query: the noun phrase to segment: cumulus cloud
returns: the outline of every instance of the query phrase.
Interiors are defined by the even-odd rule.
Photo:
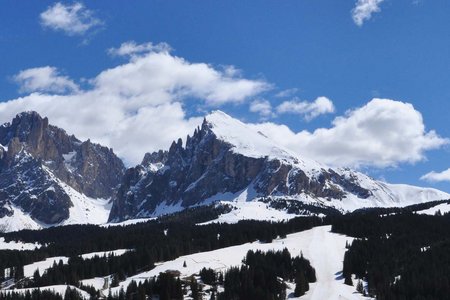
[[[426,174],[421,177],[421,180],[424,180],[430,182],[441,182],[446,181],[450,182],[450,168],[441,172],[437,172],[433,171]]]
[[[102,21],[94,15],[93,11],[86,8],[83,3],[77,2],[70,4],[66,4],[58,2],[44,10],[40,15],[41,26],[51,29],[55,31],[60,31],[70,36],[79,35],[83,35],[90,31],[103,25]]]
[[[303,101],[298,100],[297,98],[289,101],[285,101],[280,104],[276,109],[279,114],[284,114],[288,113],[301,115],[308,121],[313,119],[317,117],[322,114],[333,113],[335,110],[335,108],[332,101],[326,97],[318,97],[315,101],[311,102]]]
[[[352,18],[356,25],[361,26],[362,26],[364,22],[371,19],[372,15],[373,14],[381,11],[380,6],[380,4],[385,0],[358,0],[355,5],[355,6],[352,10]]]
[[[187,117],[183,107],[186,101],[197,101],[200,105],[218,106],[225,103],[239,103],[251,98],[270,87],[268,83],[262,80],[249,80],[203,63],[192,63],[165,51],[161,52],[150,50],[146,53],[131,56],[125,63],[103,71],[89,81],[91,85],[89,89],[79,89],[76,93],[64,94],[56,94],[47,84],[37,83],[30,84],[26,89],[32,93],[23,97],[0,103],[0,122],[10,121],[16,114],[23,111],[34,110],[49,118],[51,123],[61,127],[74,134],[81,139],[90,138],[94,141],[113,148],[129,164],[139,163],[145,152],[168,148],[173,140],[191,133],[195,126],[200,125],[202,118]],[[65,78],[66,82],[73,82],[69,78]]]
[[[49,66],[44,67],[32,68],[20,71],[19,73],[13,76],[13,80],[19,85],[19,90],[21,93],[38,92],[65,93],[68,92],[75,92],[79,90],[79,88],[77,84],[67,76],[61,75],[57,68]]]
[[[422,116],[411,104],[387,99],[374,99],[362,107],[349,111],[343,116],[335,118],[330,128],[319,128],[312,132],[304,130],[296,133],[284,125],[279,125],[269,122],[253,125],[256,129],[261,131],[281,145],[291,149],[304,156],[335,166],[348,166],[357,167],[370,166],[381,167],[396,166],[401,163],[414,163],[425,159],[425,151],[439,148],[449,143],[449,139],[441,138],[434,130],[426,131]]]
[[[207,105],[215,106],[227,103],[239,103],[270,88],[269,84],[262,80],[252,80],[243,78],[239,76],[233,76],[226,72],[214,68],[210,65],[205,63],[191,63],[166,51],[151,51],[143,55],[131,56],[129,63],[102,72],[92,81],[96,89],[109,93],[128,95],[133,95],[139,98],[151,98],[153,103],[161,103],[175,99],[182,99],[187,97],[203,99]]]
[[[258,113],[261,117],[265,118],[272,117],[274,114],[272,110],[272,106],[270,102],[266,100],[262,99],[258,99],[260,100],[255,100],[250,103],[249,109],[251,112]]]

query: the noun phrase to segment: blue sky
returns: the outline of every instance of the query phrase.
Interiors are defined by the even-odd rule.
[[[450,174],[436,174],[450,168],[448,141],[450,130],[448,123],[450,92],[449,76],[450,66],[450,2],[442,0],[400,0],[190,1],[134,1],[130,4],[118,1],[66,2],[42,1],[22,2],[4,0],[0,12],[0,121],[7,121],[21,109],[35,109],[51,118],[52,122],[83,138],[89,137],[112,147],[131,164],[136,162],[143,152],[163,147],[172,139],[189,133],[206,111],[220,109],[246,122],[259,123],[282,143],[306,155],[334,164],[341,162],[391,182],[431,186],[450,192]],[[380,144],[364,131],[353,137],[344,136],[354,127],[356,132],[361,124],[374,124],[380,132]],[[74,12],[72,23],[59,19],[54,9],[58,5],[59,11]],[[366,18],[357,24],[355,8],[366,4]],[[130,90],[117,89],[116,93],[109,94],[110,89],[139,81],[140,86]],[[172,83],[174,69],[186,75]],[[354,144],[333,147],[334,140]],[[128,42],[129,53],[120,52],[121,46]],[[382,119],[389,116],[380,128],[377,112]],[[432,171],[438,172],[428,176],[428,181],[419,178]],[[373,98],[391,99],[383,102],[372,102]],[[142,128],[146,130],[130,133],[130,128]],[[291,130],[287,135],[285,129],[279,124],[286,124]],[[146,141],[142,142],[142,131],[149,135]],[[202,84],[187,79],[199,77]],[[316,133],[317,128],[327,130],[324,134]],[[176,93],[167,87],[177,86]],[[135,149],[130,152],[127,142]],[[328,101],[316,102],[319,97]],[[152,85],[161,80],[163,85]],[[162,59],[168,65],[159,65]]]

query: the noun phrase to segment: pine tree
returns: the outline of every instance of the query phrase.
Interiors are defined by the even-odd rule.
[[[309,289],[309,285],[303,272],[299,272],[299,274],[297,274],[296,280],[296,284],[294,292],[294,296],[297,297],[299,297],[305,294]]]
[[[357,292],[362,293],[360,294],[364,294],[364,289],[363,284],[361,280],[358,280],[356,287]]]
[[[40,277],[39,269],[36,269],[33,275],[33,279],[34,283],[36,286],[40,286],[40,281],[41,275]]]

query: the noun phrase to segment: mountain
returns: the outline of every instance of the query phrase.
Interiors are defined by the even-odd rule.
[[[121,160],[114,154],[113,150],[88,141],[82,142],[72,135],[68,135],[63,129],[50,125],[47,118],[43,118],[35,112],[25,112],[17,115],[10,123],[3,124],[0,128],[0,230],[9,231],[25,228],[39,228],[47,225],[81,223],[101,223],[106,221],[110,208],[109,200],[113,194],[113,190],[120,182],[125,169]]]
[[[184,146],[181,139],[172,143],[169,151],[147,154],[141,164],[127,170],[114,197],[109,220],[114,222],[135,218],[156,216],[181,210],[188,207],[209,204],[219,201],[225,201],[235,208],[233,214],[247,214],[247,218],[258,217],[267,218],[265,214],[268,210],[293,212],[297,214],[308,213],[313,211],[326,213],[332,211],[348,212],[363,207],[383,207],[402,206],[434,200],[450,198],[449,194],[430,188],[423,188],[406,185],[396,185],[377,181],[361,173],[345,168],[331,168],[312,160],[303,158],[293,152],[278,145],[262,133],[220,111],[216,111],[205,117],[203,124],[195,130],[192,137],[188,136]]]

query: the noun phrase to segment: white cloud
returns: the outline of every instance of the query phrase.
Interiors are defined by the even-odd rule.
[[[141,44],[137,44],[135,41],[127,41],[129,42],[122,43],[120,47],[116,48],[111,48],[107,51],[110,55],[115,56],[135,56],[144,55],[150,52],[170,52],[171,48],[168,44],[164,43],[153,44],[152,42],[145,43]]]
[[[283,90],[275,94],[275,97],[280,98],[292,97],[293,96],[298,92],[299,92],[299,89],[297,88],[293,88],[289,89]]]
[[[145,152],[168,148],[173,140],[192,133],[193,128],[201,123],[202,118],[187,118],[183,106],[186,101],[196,101],[201,105],[218,106],[225,103],[240,103],[259,94],[270,87],[264,80],[252,80],[234,76],[228,72],[218,70],[205,63],[192,63],[166,52],[156,52],[150,49],[149,52],[138,56],[134,55],[124,64],[105,70],[90,80],[91,88],[67,95],[55,95],[50,88],[44,89],[42,84],[31,85],[28,91],[39,91],[23,97],[0,103],[0,122],[10,121],[17,113],[27,110],[35,110],[44,116],[48,116],[51,123],[61,127],[74,134],[81,139],[90,138],[94,141],[113,148],[129,164],[139,163]]]
[[[137,97],[150,97],[154,103],[163,103],[169,100],[180,99],[188,97],[202,99],[209,105],[213,106],[228,103],[239,103],[270,88],[267,82],[260,80],[251,80],[240,77],[232,76],[226,72],[218,70],[205,63],[191,63],[179,57],[173,56],[168,52],[151,51],[145,54],[137,56],[131,56],[129,63],[102,72],[92,81],[96,88],[105,92],[126,95],[133,95]]]
[[[441,172],[437,172],[433,171],[426,174],[421,177],[421,180],[423,180],[431,182],[436,182],[449,181],[450,183],[450,168]]]
[[[68,77],[60,74],[56,67],[46,66],[44,67],[32,68],[21,71],[12,78],[20,86],[19,91],[23,93],[34,92],[47,92],[58,93],[75,92],[79,90],[78,85]]]
[[[261,117],[266,118],[274,116],[272,109],[271,103],[269,101],[262,99],[258,99],[260,100],[255,100],[250,103],[249,109],[251,112],[258,113]]]
[[[81,2],[76,2],[72,4],[65,4],[58,2],[46,9],[45,11],[40,14],[41,25],[46,28],[49,28],[56,31],[61,31],[70,36],[79,35],[83,35],[94,28],[97,28],[104,24],[101,20],[95,17],[93,11],[89,10]]]
[[[289,113],[302,115],[308,121],[313,119],[322,114],[331,113],[335,112],[335,108],[332,101],[325,97],[318,97],[315,101],[311,102],[303,101],[299,101],[298,99],[294,99],[289,101],[285,101],[279,105],[276,109],[279,114],[284,114]]]
[[[362,26],[365,21],[371,19],[372,15],[373,14],[381,11],[380,6],[380,4],[385,0],[358,0],[355,5],[355,6],[352,10],[352,16],[353,20],[358,26]]]
[[[253,125],[256,129],[260,130],[280,144],[295,151],[304,156],[335,166],[347,166],[358,167],[369,166],[382,167],[395,166],[401,163],[414,163],[425,159],[425,152],[442,146],[449,143],[449,140],[441,137],[434,131],[426,131],[422,116],[411,104],[387,99],[374,99],[362,107],[349,111],[343,116],[335,118],[331,128],[319,128],[312,132],[306,130],[295,133],[286,126],[272,123],[265,123]]]

